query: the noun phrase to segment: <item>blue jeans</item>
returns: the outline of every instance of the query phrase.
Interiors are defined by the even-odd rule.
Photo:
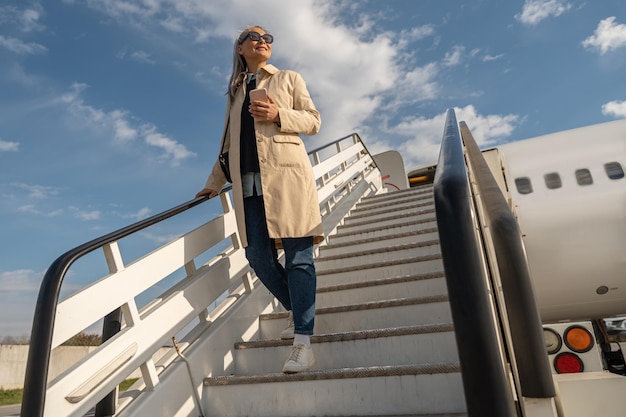
[[[245,249],[246,258],[259,279],[285,308],[293,312],[294,326],[294,333],[298,334],[309,335],[313,334],[315,310],[316,274],[313,258],[313,237],[289,238],[281,238],[285,256],[285,267],[278,260],[278,255],[274,239],[269,237],[262,195],[244,198],[244,206],[248,245]]]

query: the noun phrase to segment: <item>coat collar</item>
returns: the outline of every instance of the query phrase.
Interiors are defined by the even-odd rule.
[[[269,75],[273,75],[279,71],[278,68],[277,68],[271,64],[266,64],[265,66],[261,68],[261,71],[264,72],[268,73]]]
[[[273,65],[271,64],[266,64],[265,66],[260,69],[261,74],[273,75],[279,71],[279,69]],[[246,78],[246,72],[241,72],[238,77],[237,82],[239,84],[243,83]],[[265,78],[265,76],[264,76],[260,78]]]

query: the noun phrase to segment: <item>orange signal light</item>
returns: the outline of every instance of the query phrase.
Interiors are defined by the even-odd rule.
[[[567,347],[573,351],[580,353],[588,352],[593,346],[594,342],[593,337],[589,331],[585,328],[581,326],[575,325],[566,329],[564,333],[564,340]]]

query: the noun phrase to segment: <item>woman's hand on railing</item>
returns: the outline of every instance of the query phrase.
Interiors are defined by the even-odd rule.
[[[204,196],[208,196],[209,199],[214,197],[219,194],[219,192],[211,189],[205,188],[204,188],[195,195],[196,198]]]

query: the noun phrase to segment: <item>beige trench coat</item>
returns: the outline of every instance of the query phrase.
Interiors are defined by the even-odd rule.
[[[279,69],[269,64],[262,68],[257,78],[257,88],[265,88],[279,107],[280,127],[274,122],[255,122],[255,128],[262,186],[269,236],[278,240],[276,245],[280,248],[280,238],[287,238],[313,236],[315,244],[321,242],[324,237],[315,179],[307,151],[299,134],[313,135],[318,132],[321,122],[320,114],[316,109],[302,78],[297,72]],[[241,84],[232,103],[228,106],[224,126],[226,130],[224,150],[229,152],[229,161],[231,170],[233,202],[239,231],[243,246],[247,247],[247,242],[240,168],[240,139],[241,111],[246,92],[243,72],[240,76]],[[216,161],[206,182],[205,188],[220,191],[226,183],[226,179],[222,172],[218,161]]]

